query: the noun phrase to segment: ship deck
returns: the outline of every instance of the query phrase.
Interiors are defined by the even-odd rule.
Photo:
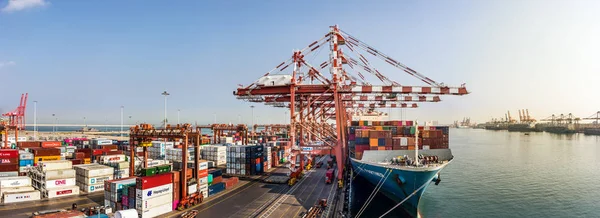
[[[261,182],[266,176],[251,180],[241,180],[235,187],[208,198],[201,204],[183,211],[174,211],[167,213],[162,217],[178,217],[187,210],[198,210],[198,217],[297,217],[317,203],[319,199],[327,198],[329,206],[334,204],[332,200],[337,193],[337,182],[330,184],[325,184],[326,167],[321,168],[314,168],[307,172],[304,177],[291,187],[287,184],[272,184]],[[70,209],[74,202],[81,208],[103,205],[104,196],[102,191],[96,193],[73,196],[56,199],[12,204],[0,205],[0,214],[7,217],[31,217],[33,212],[47,210]],[[271,174],[286,174],[289,169],[281,167],[274,170]],[[326,161],[326,158],[322,158],[318,161]]]

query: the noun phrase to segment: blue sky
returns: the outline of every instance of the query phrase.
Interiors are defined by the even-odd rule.
[[[212,123],[215,113],[219,122],[238,122],[238,114],[247,123],[251,118],[250,104],[235,99],[231,92],[240,84],[249,84],[291,56],[292,50],[302,48],[323,36],[333,24],[437,81],[457,85],[465,83],[472,94],[462,97],[446,96],[441,103],[421,104],[421,108],[407,111],[408,118],[449,122],[469,116],[479,122],[502,116],[509,109],[514,117],[518,109],[527,108],[538,119],[554,114],[571,112],[579,116],[587,116],[600,109],[598,97],[600,39],[600,1],[379,1],[375,4],[364,1],[312,1],[288,3],[277,1],[134,1],[20,0],[32,6],[7,9],[9,1],[0,0],[0,41],[0,72],[2,83],[0,95],[0,112],[15,108],[21,93],[29,92],[27,123],[32,123],[33,101],[38,100],[38,119],[40,123],[52,123],[51,114],[56,114],[62,123],[82,123],[85,116],[89,123],[119,123],[121,105],[125,106],[125,117],[132,116],[132,121],[159,122],[165,112],[161,92],[166,90],[172,94],[168,101],[168,117],[174,121],[180,108],[182,122]],[[283,109],[257,105],[255,115],[260,122],[283,122],[285,114]],[[389,77],[407,85],[424,85],[417,80],[382,64],[380,68]]]

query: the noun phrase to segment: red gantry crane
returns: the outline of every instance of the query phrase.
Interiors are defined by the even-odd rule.
[[[4,140],[5,144],[4,143],[4,148],[8,148],[9,147],[8,140],[9,130],[12,130],[11,129],[15,131],[15,143],[18,142],[18,134],[19,130],[24,130],[25,128],[25,114],[26,104],[28,96],[28,93],[26,93],[21,95],[20,103],[18,107],[14,110],[7,113],[2,114],[2,116],[8,117],[8,121],[5,125],[5,132],[4,136],[5,136]]]
[[[460,87],[450,87],[429,78],[395,60],[335,26],[331,26],[330,31],[320,39],[312,43],[307,47],[293,52],[292,57],[283,62],[254,82],[247,86],[240,85],[233,93],[239,99],[251,102],[262,103],[276,107],[284,107],[290,109],[290,140],[300,146],[309,146],[314,141],[321,141],[326,146],[332,147],[335,151],[337,163],[337,179],[342,179],[343,167],[348,157],[346,145],[347,128],[355,110],[381,108],[418,108],[416,102],[440,102],[440,95],[464,95],[469,93],[463,83]],[[384,76],[363,54],[367,53],[376,57],[398,69],[424,82],[427,86],[405,86]],[[320,64],[314,65],[309,63],[307,55],[313,55],[316,59],[320,50],[329,46],[329,58]],[[365,74],[376,77],[383,85],[374,85],[366,80]],[[326,76],[326,69],[330,73]]]

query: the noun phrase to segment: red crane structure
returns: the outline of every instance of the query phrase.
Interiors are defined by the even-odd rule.
[[[24,130],[25,128],[25,116],[26,104],[28,96],[28,93],[26,93],[21,95],[20,103],[19,105],[15,110],[2,114],[2,116],[8,117],[8,121],[7,124],[5,124],[7,128],[4,141],[5,142],[4,147],[5,148],[9,147],[8,142],[9,129],[10,130],[15,130],[15,142],[19,141],[18,140],[18,134],[19,130]]]
[[[344,165],[348,158],[348,151],[346,147],[347,131],[354,110],[360,109],[389,108],[418,108],[417,104],[412,102],[440,102],[440,95],[464,95],[469,93],[463,83],[460,87],[451,87],[436,82],[386,55],[338,28],[338,25],[330,27],[330,31],[321,38],[303,49],[294,51],[291,58],[283,62],[248,86],[240,86],[233,93],[238,99],[251,102],[262,103],[276,107],[285,107],[290,109],[290,140],[300,146],[309,146],[314,141],[322,141],[324,145],[332,147],[335,152],[337,163],[337,179],[342,179]],[[428,86],[405,86],[386,77],[367,60],[361,51],[376,57],[398,69],[424,82]],[[319,51],[328,44],[329,50],[328,60],[316,65],[310,64],[307,55],[312,53],[316,59]],[[372,75],[381,81],[384,85],[373,85],[365,79],[364,73]],[[329,76],[324,74],[327,67],[329,71]]]

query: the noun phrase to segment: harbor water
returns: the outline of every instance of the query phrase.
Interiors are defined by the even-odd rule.
[[[600,136],[587,136],[582,134],[562,135],[540,132],[525,133],[502,131],[494,131],[479,129],[451,129],[450,144],[455,159],[441,174],[442,181],[439,186],[430,185],[422,197],[419,208],[421,217],[597,217],[600,210],[600,182]],[[357,212],[374,188],[364,180],[358,179],[354,181],[353,215]],[[378,217],[395,205],[382,195],[377,195],[361,217]],[[407,217],[398,209],[385,217]]]

